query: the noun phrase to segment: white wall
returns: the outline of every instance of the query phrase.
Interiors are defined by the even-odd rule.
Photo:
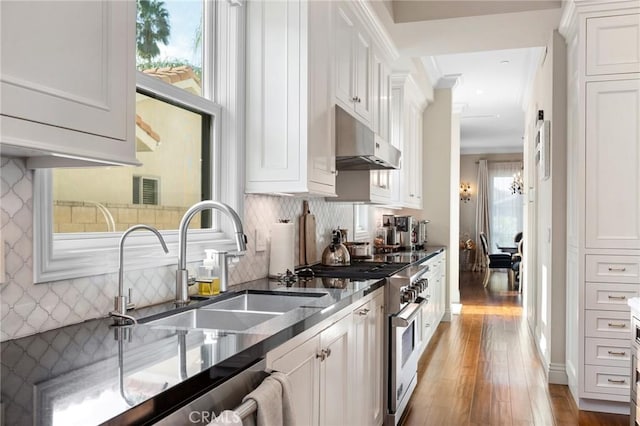
[[[423,156],[422,161],[423,175],[422,194],[423,210],[405,209],[400,213],[411,215],[421,220],[425,219],[430,221],[428,228],[429,245],[441,245],[447,247],[447,278],[450,289],[446,298],[446,310],[445,319],[450,319],[450,303],[459,303],[459,275],[458,268],[459,250],[458,246],[459,224],[458,216],[459,158],[459,120],[452,112],[452,89],[434,89],[434,99],[425,110],[423,114]]]
[[[565,279],[566,247],[566,50],[564,39],[556,30],[550,38],[547,48],[547,53],[536,75],[532,97],[527,113],[527,135],[526,139],[528,179],[527,186],[531,187],[529,197],[533,202],[533,207],[529,209],[529,232],[531,244],[525,244],[525,257],[527,264],[527,285],[525,286],[529,325],[533,333],[551,383],[566,383],[565,360],[565,335],[566,283]],[[535,139],[537,110],[543,110],[545,119],[551,121],[551,177],[543,181],[535,162]]]

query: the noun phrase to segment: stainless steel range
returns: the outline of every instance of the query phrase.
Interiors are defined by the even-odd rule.
[[[338,267],[315,265],[297,273],[302,276],[327,277],[331,279],[386,279],[385,292],[385,319],[387,325],[384,338],[385,354],[384,365],[386,366],[384,391],[386,407],[385,425],[397,425],[417,384],[417,366],[419,355],[419,318],[423,305],[428,301],[427,291],[428,281],[424,276],[429,270],[426,260],[420,264],[411,266],[407,263],[369,262],[360,262]]]
[[[425,276],[429,270],[429,266],[424,262],[420,264],[411,266],[400,271],[387,279],[385,301],[385,312],[387,316],[388,324],[386,336],[388,352],[388,380],[386,388],[387,394],[387,415],[385,419],[385,425],[397,425],[417,384],[417,367],[419,355],[420,328],[419,321],[423,305],[428,302],[427,289],[429,283]]]

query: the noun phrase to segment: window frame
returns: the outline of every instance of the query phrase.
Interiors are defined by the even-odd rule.
[[[136,92],[149,93],[182,107],[211,115],[211,157],[212,173],[211,198],[231,205],[242,219],[244,203],[244,147],[243,143],[244,112],[244,81],[240,72],[244,70],[244,19],[245,9],[242,2],[205,0],[203,19],[214,25],[204,25],[203,85],[202,98],[136,70]],[[46,169],[39,169],[34,171],[34,226],[33,230],[34,244],[33,277],[35,284],[114,273],[118,270],[118,247],[122,232],[106,233],[57,234],[54,239],[53,225],[52,172]],[[127,238],[125,267],[129,269],[141,269],[177,264],[178,229],[161,231],[169,249],[169,254],[164,254],[154,235],[144,232],[133,233]],[[227,220],[220,220],[216,213],[213,217],[212,229],[189,230],[187,262],[203,259],[205,247],[235,252],[235,242],[228,236],[231,227]],[[223,137],[228,143],[222,146]]]

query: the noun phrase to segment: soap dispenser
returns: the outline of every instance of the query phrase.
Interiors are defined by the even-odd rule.
[[[215,256],[217,252],[212,249],[207,249],[205,252],[205,259],[203,259],[202,266],[199,267],[197,280],[198,284],[198,293],[203,296],[208,296],[220,294],[220,288],[219,267]]]

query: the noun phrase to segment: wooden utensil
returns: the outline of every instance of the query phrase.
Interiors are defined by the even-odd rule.
[[[300,244],[299,263],[302,265],[308,265],[317,262],[316,243],[316,220],[314,215],[310,213],[308,201],[304,200],[303,203],[303,213],[300,218],[299,227]]]

